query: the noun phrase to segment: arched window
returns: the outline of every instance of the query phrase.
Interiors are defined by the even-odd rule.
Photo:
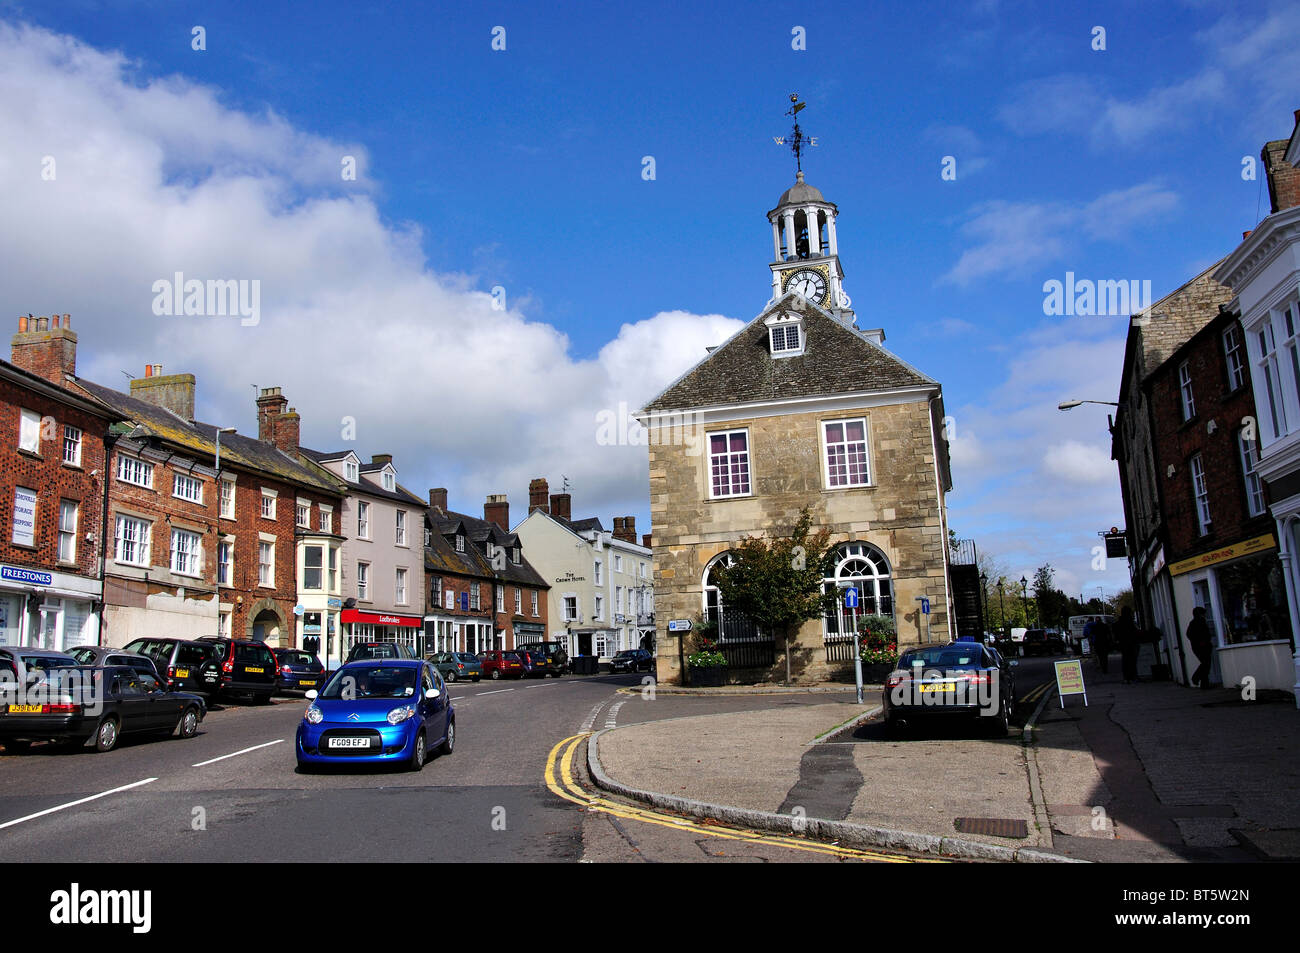
[[[718,639],[725,642],[757,640],[762,638],[757,626],[746,617],[738,613],[725,611],[720,594],[713,577],[715,568],[734,564],[735,558],[732,552],[728,551],[715,557],[706,568],[703,579],[704,613],[706,619],[717,623]]]
[[[866,615],[878,614],[893,617],[894,608],[890,569],[887,559],[879,549],[866,543],[852,542],[837,547],[833,572],[823,579],[824,591],[830,594],[851,586],[859,591],[859,604],[856,610],[844,608],[842,595],[836,599],[837,610],[827,610],[823,619],[824,639],[850,638],[853,634],[852,617],[855,611],[858,619]]]

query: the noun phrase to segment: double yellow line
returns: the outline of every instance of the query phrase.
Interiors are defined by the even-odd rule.
[[[918,858],[839,846],[774,834],[764,834],[740,828],[716,824],[619,803],[585,790],[575,781],[574,768],[576,753],[582,743],[593,732],[583,732],[564,739],[554,746],[548,757],[544,774],[547,787],[557,796],[581,806],[587,810],[694,834],[780,847],[792,850],[836,856],[845,859],[894,863],[943,863],[939,859]]]
[[[1038,686],[1025,695],[1019,702],[1023,705],[1036,703],[1043,694],[1055,685],[1055,681],[1048,681]]]

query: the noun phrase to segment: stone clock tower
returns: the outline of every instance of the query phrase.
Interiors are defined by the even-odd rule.
[[[772,280],[772,302],[793,290],[849,326],[853,324],[851,301],[843,289],[843,274],[839,260],[836,227],[837,207],[825,199],[819,190],[805,182],[803,171],[798,171],[796,183],[782,195],[776,207],[767,214],[772,227],[774,260],[770,265]]]

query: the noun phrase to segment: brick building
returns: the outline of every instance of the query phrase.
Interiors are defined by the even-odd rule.
[[[683,681],[684,640],[667,632],[665,620],[705,617],[716,622],[729,673],[749,679],[784,677],[786,644],[723,606],[712,576],[742,538],[793,525],[805,505],[813,515],[814,529],[829,528],[835,545],[835,567],[823,583],[830,594],[852,585],[861,593],[861,611],[893,618],[901,645],[950,637],[945,495],[951,488],[941,386],[884,348],[884,330],[859,330],[842,282],[836,231],[838,209],[799,176],[769,215],[775,259],[770,263],[772,296],[760,314],[636,414],[649,431],[651,517],[653,524],[658,676],[667,685]],[[796,636],[788,662],[798,681],[820,681],[851,669],[853,641],[846,609],[805,624]]]
[[[121,416],[95,399],[74,394],[65,388],[65,375],[75,373],[75,337],[67,315],[20,317],[11,363],[0,361],[0,482],[6,525],[0,533],[0,645],[26,645],[58,650],[98,642],[101,620],[106,446],[111,446],[110,426]]]
[[[490,648],[511,649],[521,643],[544,639],[549,585],[526,559],[520,537],[509,530],[509,506],[505,495],[496,494],[486,497],[483,519],[448,510],[446,488],[431,489],[426,514],[425,561],[427,604],[425,619],[426,651],[462,651],[474,653]]]

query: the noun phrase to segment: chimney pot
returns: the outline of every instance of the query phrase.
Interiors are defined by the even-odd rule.
[[[52,317],[52,329],[59,329],[61,325],[61,318],[59,314],[54,314]]]
[[[19,315],[19,333],[23,333],[27,332],[28,317],[24,315]]]
[[[65,386],[67,377],[75,374],[77,336],[70,328],[70,316],[55,314],[52,329],[47,316],[36,316],[30,314],[20,315],[17,332],[11,341],[11,363],[61,387]]]
[[[70,329],[70,314],[65,313],[63,316],[63,327],[66,329]]]

